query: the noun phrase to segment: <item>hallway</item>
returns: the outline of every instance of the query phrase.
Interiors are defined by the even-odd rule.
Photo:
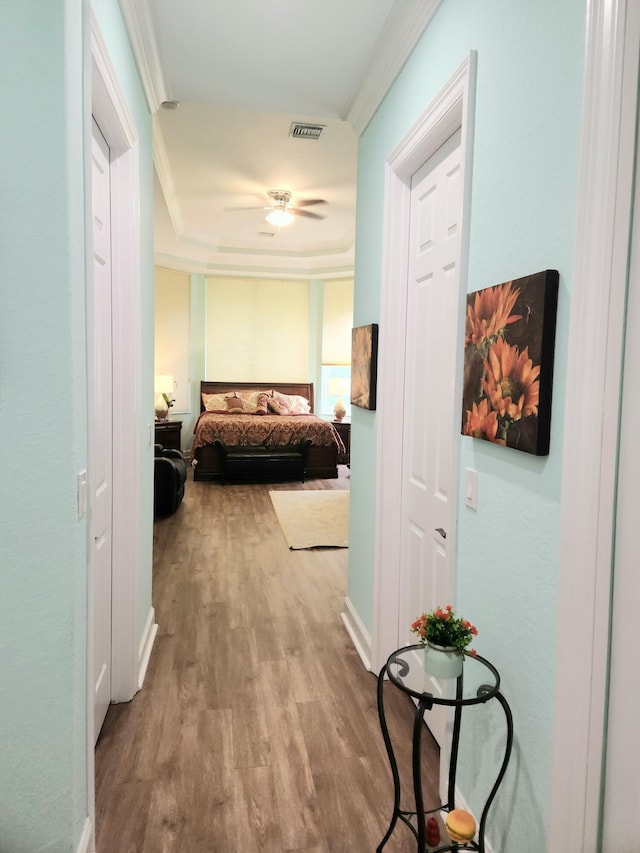
[[[154,603],[159,629],[144,688],[131,703],[111,706],[96,749],[97,853],[238,853],[249,850],[372,853],[386,831],[393,804],[392,782],[376,712],[376,678],[365,670],[340,620],[345,591],[348,550],[288,551],[268,495],[270,489],[350,488],[345,468],[337,481],[227,486],[189,481],[185,501],[175,516],[154,524]],[[411,766],[408,745],[413,715],[409,702],[387,686],[389,724],[399,751],[403,778]],[[384,853],[413,852],[416,844],[406,827],[398,826]],[[425,791],[437,790],[437,766],[425,773]]]

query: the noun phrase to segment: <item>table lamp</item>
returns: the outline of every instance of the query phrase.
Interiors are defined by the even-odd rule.
[[[346,411],[342,401],[342,397],[349,392],[350,384],[348,379],[344,377],[333,377],[328,380],[328,392],[329,396],[337,396],[337,400],[334,406],[334,419],[339,422],[344,418]]]
[[[172,375],[159,374],[154,376],[154,392],[156,396],[155,403],[155,415],[157,420],[167,420],[170,407],[173,403],[174,380]]]

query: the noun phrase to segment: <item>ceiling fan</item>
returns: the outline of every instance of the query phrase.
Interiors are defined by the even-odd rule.
[[[301,199],[294,205],[291,200],[292,194],[289,190],[272,189],[266,192],[269,199],[269,204],[261,209],[268,211],[265,220],[275,226],[281,228],[291,224],[296,216],[305,217],[320,220],[326,218],[323,215],[304,209],[309,206],[328,203],[323,199]],[[227,210],[257,210],[262,208],[257,207],[241,207],[237,208],[227,208]]]

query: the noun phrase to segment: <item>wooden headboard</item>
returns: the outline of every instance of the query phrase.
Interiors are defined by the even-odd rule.
[[[295,395],[299,395],[304,397],[309,400],[312,412],[314,412],[314,387],[312,382],[303,383],[261,382],[219,382],[201,381],[201,393],[212,394],[217,394],[226,393],[231,391],[254,390],[268,390],[272,389],[284,394]],[[204,407],[201,395],[200,400],[200,412],[204,411]]]

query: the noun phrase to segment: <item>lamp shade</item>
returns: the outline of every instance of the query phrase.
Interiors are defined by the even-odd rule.
[[[174,388],[174,380],[172,375],[164,374],[157,374],[154,378],[154,394],[166,394],[168,395],[173,394]]]
[[[348,379],[344,377],[332,377],[328,380],[327,387],[327,391],[330,396],[344,396],[350,391],[350,384]]]

